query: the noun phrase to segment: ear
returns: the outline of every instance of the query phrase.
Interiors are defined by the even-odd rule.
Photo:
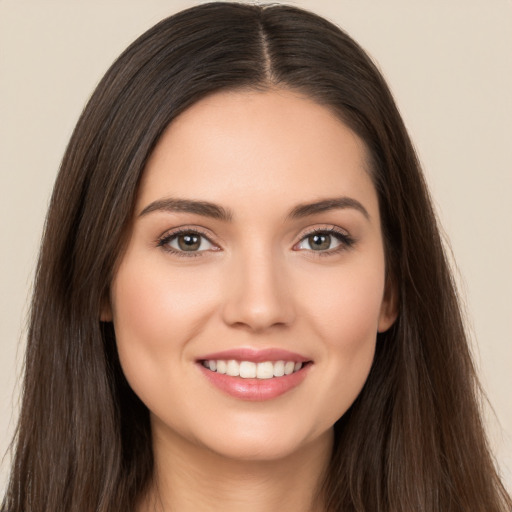
[[[102,301],[100,312],[100,321],[103,322],[112,322],[113,320],[112,308],[111,305],[110,299],[107,294]]]
[[[398,294],[396,285],[393,279],[386,275],[386,284],[378,322],[378,332],[382,333],[388,330],[393,325],[397,318],[398,314]]]

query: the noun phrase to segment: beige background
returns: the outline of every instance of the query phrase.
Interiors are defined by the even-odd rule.
[[[298,0],[287,2],[319,12],[347,30],[376,59],[389,82],[424,165],[440,217],[455,256],[475,342],[476,357],[483,383],[496,414],[487,413],[493,446],[508,488],[512,489],[512,200],[512,4],[511,0]],[[17,384],[23,352],[24,325],[33,271],[47,203],[64,148],[86,99],[111,62],[138,35],[165,16],[199,2],[162,0],[0,0],[0,287],[0,451],[3,455],[13,431],[17,408]],[[5,485],[8,463],[7,457],[0,470],[0,496]]]

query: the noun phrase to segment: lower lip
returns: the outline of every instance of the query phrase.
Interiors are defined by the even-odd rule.
[[[298,371],[291,374],[280,377],[276,377],[269,379],[263,379],[234,377],[212,371],[206,368],[199,362],[198,366],[208,380],[216,387],[230,396],[240,399],[250,401],[262,401],[274,399],[284,394],[298,386],[305,379],[311,364],[307,364]]]

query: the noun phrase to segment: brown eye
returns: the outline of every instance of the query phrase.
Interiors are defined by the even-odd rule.
[[[199,253],[211,250],[215,250],[216,246],[204,235],[198,232],[192,231],[182,231],[184,232],[179,232],[166,236],[160,241],[158,245],[172,252],[179,253]]]
[[[348,233],[343,233],[333,229],[329,229],[327,230],[316,230],[306,235],[294,248],[296,250],[305,250],[319,253],[334,254],[340,250],[347,249],[353,246],[354,241]]]
[[[307,237],[309,245],[312,250],[327,250],[331,248],[331,235],[325,234],[315,234]]]
[[[178,236],[176,240],[180,249],[184,251],[195,251],[199,249],[201,245],[201,236],[194,234],[184,234]]]

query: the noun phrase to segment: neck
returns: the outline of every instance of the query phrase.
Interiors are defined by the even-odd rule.
[[[328,433],[298,451],[276,460],[244,460],[227,458],[204,447],[195,445],[174,433],[167,432],[163,435],[153,429],[155,468],[153,484],[139,507],[139,512],[211,512],[221,510],[228,512],[240,511],[249,512],[318,512],[324,510],[318,491],[327,467],[332,449],[332,432]]]

